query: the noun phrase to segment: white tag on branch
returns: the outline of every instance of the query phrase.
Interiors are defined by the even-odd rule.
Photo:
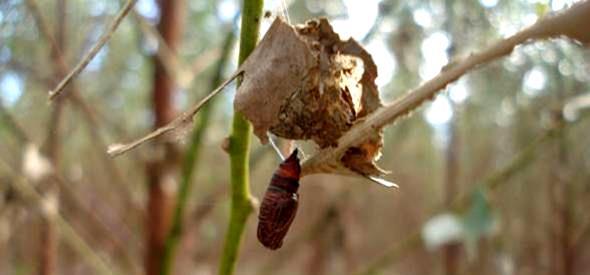
[[[29,179],[34,182],[38,181],[52,172],[52,166],[48,159],[43,156],[36,145],[31,143],[27,145],[24,152],[23,159],[22,167],[24,175]]]
[[[426,222],[422,229],[422,238],[428,250],[434,250],[446,244],[464,241],[463,240],[465,234],[462,222],[460,218],[453,214],[446,213],[435,216]]]

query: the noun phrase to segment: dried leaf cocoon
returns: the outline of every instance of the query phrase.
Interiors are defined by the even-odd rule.
[[[267,131],[284,138],[299,140],[312,140],[321,148],[337,145],[338,139],[357,122],[381,106],[377,88],[374,82],[377,75],[377,69],[370,55],[353,39],[342,41],[332,28],[326,19],[311,20],[302,25],[292,26],[277,18],[252,54],[241,67],[243,74],[243,81],[237,92],[234,103],[235,109],[243,114],[253,125],[255,133],[263,143],[267,142]],[[374,133],[362,144],[350,149],[341,160],[345,167],[362,174],[377,174],[379,170],[372,161],[380,154],[381,144],[381,129],[376,129]]]

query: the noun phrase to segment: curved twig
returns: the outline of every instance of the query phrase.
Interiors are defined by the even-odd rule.
[[[237,71],[219,86],[196,104],[169,123],[138,139],[126,144],[114,144],[110,145],[107,151],[110,156],[115,157],[135,148],[148,141],[152,140],[165,134],[171,132],[184,125],[191,122],[200,109],[212,98],[220,92],[236,78],[242,74],[242,71]]]

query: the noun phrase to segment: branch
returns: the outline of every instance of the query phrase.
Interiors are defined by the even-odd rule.
[[[225,237],[224,246],[219,268],[219,275],[229,275],[233,274],[236,264],[241,241],[246,224],[248,218],[253,211],[253,201],[251,197],[249,185],[249,155],[252,126],[241,113],[234,112],[232,128],[232,132],[229,138],[229,149],[231,172],[231,202],[230,219],[227,231]],[[260,23],[262,18],[263,0],[244,0],[242,5],[243,9],[241,27],[239,61],[240,66],[244,62],[256,46],[259,35]]]
[[[64,90],[65,86],[83,70],[100,50],[109,40],[124,18],[129,12],[137,1],[138,0],[128,0],[124,7],[117,15],[113,20],[110,25],[97,42],[87,53],[82,59],[74,68],[53,90],[49,91],[49,100],[53,100],[57,96]]]
[[[27,8],[33,17],[37,28],[51,47],[52,57],[55,58],[58,72],[61,76],[66,75],[69,69],[64,56],[56,40],[50,30],[46,21],[41,14],[40,10],[35,0],[26,0],[26,4]],[[101,127],[98,127],[97,117],[99,114],[97,110],[93,110],[79,94],[79,90],[76,85],[73,85],[70,93],[66,98],[72,102],[81,112],[88,125],[88,129],[93,142],[97,143],[99,148],[105,148],[105,143],[98,130]],[[108,158],[105,154],[100,156],[104,162],[105,166],[116,183],[122,183],[121,176],[119,171]],[[129,196],[129,189],[124,188],[128,185],[120,184],[116,184],[117,187],[122,187],[122,194]],[[39,72],[32,70],[46,85],[51,86],[53,81],[49,84],[48,80],[42,78]],[[14,65],[21,67],[25,66],[14,61]]]
[[[505,39],[478,53],[474,53],[467,57],[447,64],[437,76],[409,92],[404,96],[378,109],[361,122],[355,125],[344,135],[339,139],[337,147],[320,150],[302,164],[302,176],[334,170],[325,166],[337,164],[348,148],[360,144],[372,133],[395,121],[400,118],[408,115],[423,103],[434,97],[449,84],[455,81],[468,72],[511,53],[516,46],[535,40],[545,39],[564,35],[585,43],[590,43],[590,33],[582,27],[590,25],[590,1],[583,1],[555,15],[542,19],[530,27],[519,32]]]
[[[184,112],[169,123],[138,139],[126,144],[116,144],[110,145],[107,151],[110,156],[114,157],[120,155],[128,151],[133,149],[146,142],[154,139],[172,131],[189,123],[192,122],[194,117],[203,106],[216,95],[220,92],[235,79],[242,74],[242,71],[236,71],[236,72],[210,93],[204,98],[188,110]]]

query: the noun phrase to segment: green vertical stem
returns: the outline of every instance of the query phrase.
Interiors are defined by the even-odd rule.
[[[171,229],[167,237],[160,274],[165,275],[172,274],[176,249],[180,241],[182,234],[183,218],[192,185],[192,178],[198,163],[197,161],[201,151],[203,138],[209,124],[215,101],[214,100],[203,107],[195,123],[192,134],[189,147],[184,157],[182,169],[181,181],[178,193],[178,200],[175,207]],[[220,85],[223,79],[223,72],[229,58],[234,40],[234,32],[229,32],[224,42],[221,56],[216,65],[216,70],[211,82],[212,89]]]
[[[229,148],[231,171],[231,205],[229,225],[226,234],[224,247],[219,269],[219,274],[224,275],[233,274],[242,237],[248,216],[253,212],[253,208],[249,188],[249,151],[252,128],[249,122],[241,114],[235,111],[232,126],[232,130],[229,140]],[[240,41],[239,64],[242,64],[244,61],[254,49],[258,41],[260,22],[262,16],[263,0],[244,0],[241,27]]]

